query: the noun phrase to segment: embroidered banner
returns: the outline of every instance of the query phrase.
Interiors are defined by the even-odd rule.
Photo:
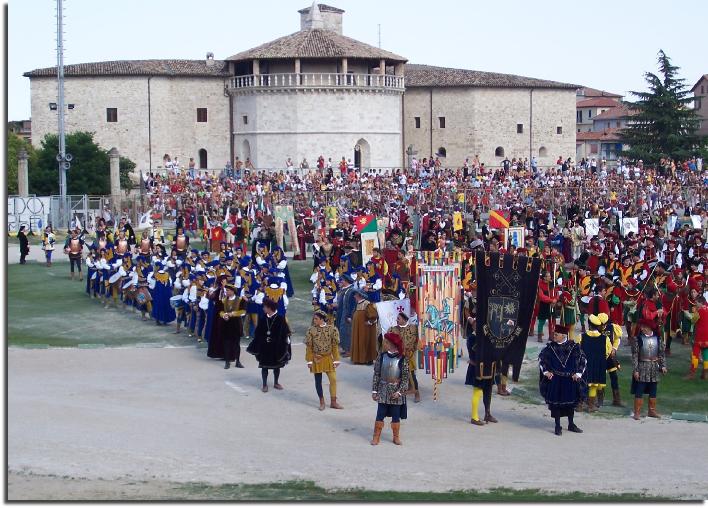
[[[479,360],[476,369],[476,377],[484,379],[492,378],[495,374],[497,361],[501,360],[503,364],[513,366],[513,380],[518,381],[537,292],[541,263],[541,259],[478,251],[475,258],[477,291],[477,347]]]

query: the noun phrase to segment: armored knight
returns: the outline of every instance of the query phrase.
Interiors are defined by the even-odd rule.
[[[394,444],[401,445],[400,436],[400,420],[407,418],[406,392],[408,388],[409,372],[409,365],[404,353],[403,341],[399,335],[392,333],[386,333],[382,345],[382,350],[374,364],[374,373],[372,387],[372,397],[374,401],[378,402],[378,406],[373,437],[371,444],[378,445],[384,425],[384,418],[391,417],[392,421],[391,425]]]
[[[665,344],[656,332],[653,320],[642,317],[639,322],[640,332],[632,345],[633,376],[631,390],[634,395],[634,410],[633,419],[639,420],[644,395],[649,394],[649,408],[647,416],[657,418],[661,417],[656,411],[656,403],[657,387],[659,379],[659,373],[665,374],[667,370],[665,358]]]

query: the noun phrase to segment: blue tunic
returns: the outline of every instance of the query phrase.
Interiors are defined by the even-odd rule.
[[[354,298],[354,287],[353,285],[339,291],[336,298],[337,306],[335,322],[337,328],[339,332],[340,342],[341,347],[346,351],[351,350],[352,322],[347,320],[347,318],[352,318],[356,308],[356,302]]]
[[[170,299],[172,296],[172,284],[169,279],[166,284],[156,281],[154,290],[153,291],[153,301],[152,316],[157,322],[170,323],[176,319],[176,313],[170,304]]]

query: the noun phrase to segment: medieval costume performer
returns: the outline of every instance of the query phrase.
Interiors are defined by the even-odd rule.
[[[186,257],[189,247],[189,237],[184,233],[184,229],[180,227],[181,228],[177,228],[172,249],[176,251],[178,259],[183,259]]]
[[[339,333],[340,345],[343,351],[342,357],[350,357],[352,331],[352,321],[356,305],[354,294],[356,288],[353,285],[353,280],[350,274],[344,273],[342,276],[342,288],[337,292],[335,323]]]
[[[568,417],[568,430],[577,433],[582,433],[581,429],[576,426],[573,420],[575,407],[585,397],[582,376],[586,366],[586,358],[580,345],[568,338],[568,326],[558,325],[554,331],[554,340],[546,345],[539,355],[540,380],[539,385],[540,391],[555,421],[555,434],[560,436],[562,432],[560,418]]]
[[[409,323],[410,317],[401,311],[397,317],[397,324],[388,329],[388,333],[393,333],[399,335],[403,341],[404,349],[404,353],[409,364],[410,375],[409,384],[409,388],[413,390],[414,396],[414,402],[418,403],[421,399],[420,396],[419,387],[415,372],[417,367],[416,362],[419,347],[418,344],[418,335],[417,326]]]
[[[222,273],[216,278],[214,287],[209,289],[208,296],[210,303],[207,313],[208,323],[205,333],[208,341],[207,357],[215,359],[223,359],[225,356],[222,328],[226,322],[219,316],[224,309],[223,304],[226,295],[225,286],[228,280],[228,275]]]
[[[70,279],[74,280],[75,266],[79,276],[79,280],[83,280],[83,276],[81,267],[82,263],[82,256],[84,241],[79,235],[78,229],[76,229],[71,232],[70,236],[65,240],[64,251],[69,257],[70,263]]]
[[[372,399],[378,403],[374,432],[371,444],[378,445],[384,425],[384,418],[391,417],[391,426],[393,434],[393,442],[397,445],[401,445],[400,434],[400,420],[407,418],[406,392],[408,388],[409,370],[408,361],[405,356],[403,342],[398,335],[386,332],[382,345],[383,350],[376,360],[374,368],[374,373],[372,387]]]
[[[488,378],[477,377],[477,365],[478,357],[477,353],[476,326],[476,314],[474,304],[469,296],[469,307],[465,308],[465,314],[467,315],[465,327],[466,331],[466,340],[468,355],[468,363],[465,384],[473,386],[471,402],[471,416],[470,423],[481,427],[487,423],[497,423],[498,421],[491,413],[492,388],[494,384],[494,374]],[[482,399],[485,410],[485,416],[482,421],[479,417],[479,403]]]
[[[334,409],[344,409],[337,402],[336,379],[336,368],[340,365],[339,336],[337,328],[327,323],[328,315],[319,309],[313,316],[313,324],[306,333],[305,341],[306,349],[305,359],[310,372],[314,374],[316,391],[319,398],[319,411],[325,410],[325,402],[322,385],[322,373],[326,374],[329,381],[330,407]]]
[[[657,418],[661,417],[656,411],[657,386],[659,379],[659,373],[665,374],[667,370],[665,358],[665,344],[656,331],[656,318],[650,318],[643,316],[639,321],[640,332],[632,345],[633,376],[631,390],[635,397],[633,418],[639,421],[644,395],[649,395],[649,407],[647,416]]]
[[[618,372],[621,367],[616,355],[619,348],[622,334],[622,327],[611,320],[608,315],[601,312],[598,316],[601,322],[600,332],[609,339],[612,347],[610,354],[607,358],[606,363],[606,369],[610,378],[613,397],[612,405],[616,407],[625,407],[621,400],[619,387]],[[598,406],[602,406],[604,398],[604,388],[598,389]]]
[[[170,299],[172,296],[172,281],[168,273],[165,271],[164,266],[161,262],[156,262],[155,267],[158,273],[151,274],[154,281],[154,287],[152,295],[153,301],[152,312],[152,316],[155,320],[157,325],[170,323],[175,320],[176,316],[175,310],[170,304]]]
[[[553,270],[547,270],[544,274],[538,285],[538,299],[537,330],[537,341],[542,343],[542,331],[547,320],[549,324],[548,331],[550,341],[553,336],[553,330],[555,326],[556,311],[555,308],[559,298],[559,293],[556,287],[556,281],[553,280]]]
[[[597,391],[604,388],[606,384],[606,378],[607,360],[612,350],[612,345],[609,339],[600,331],[602,327],[602,320],[598,315],[589,314],[589,330],[581,335],[581,346],[587,360],[587,367],[583,374],[583,378],[587,384],[589,389],[587,405],[588,412],[593,412],[597,411]]]
[[[220,330],[224,346],[224,351],[225,369],[230,368],[230,362],[235,360],[235,367],[240,368],[244,368],[240,361],[240,342],[243,326],[241,318],[245,315],[245,303],[241,298],[236,295],[237,291],[235,287],[231,284],[224,285],[225,297],[222,301],[223,310],[219,312],[219,318],[223,320]]]
[[[281,391],[284,387],[279,384],[280,369],[288,363],[291,357],[291,350],[290,339],[291,331],[284,316],[277,313],[277,303],[265,298],[263,302],[264,314],[260,317],[254,334],[254,338],[249,345],[247,351],[255,356],[258,362],[262,377],[262,392],[268,392],[268,370],[273,370],[274,378],[274,388]]]
[[[357,289],[354,295],[356,306],[352,319],[352,337],[351,360],[353,364],[366,364],[371,365],[377,356],[377,338],[379,334],[378,315],[375,305],[366,299],[366,293],[360,289]]]
[[[698,366],[699,360],[702,360],[702,369],[701,379],[705,381],[708,368],[708,308],[705,297],[701,295],[696,300],[696,304],[691,311],[692,321],[694,325],[694,339],[691,356],[691,364],[687,379],[693,379]]]

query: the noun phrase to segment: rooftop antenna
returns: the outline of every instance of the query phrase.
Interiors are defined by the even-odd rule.
[[[381,47],[381,24],[378,24],[378,44],[379,50]]]

